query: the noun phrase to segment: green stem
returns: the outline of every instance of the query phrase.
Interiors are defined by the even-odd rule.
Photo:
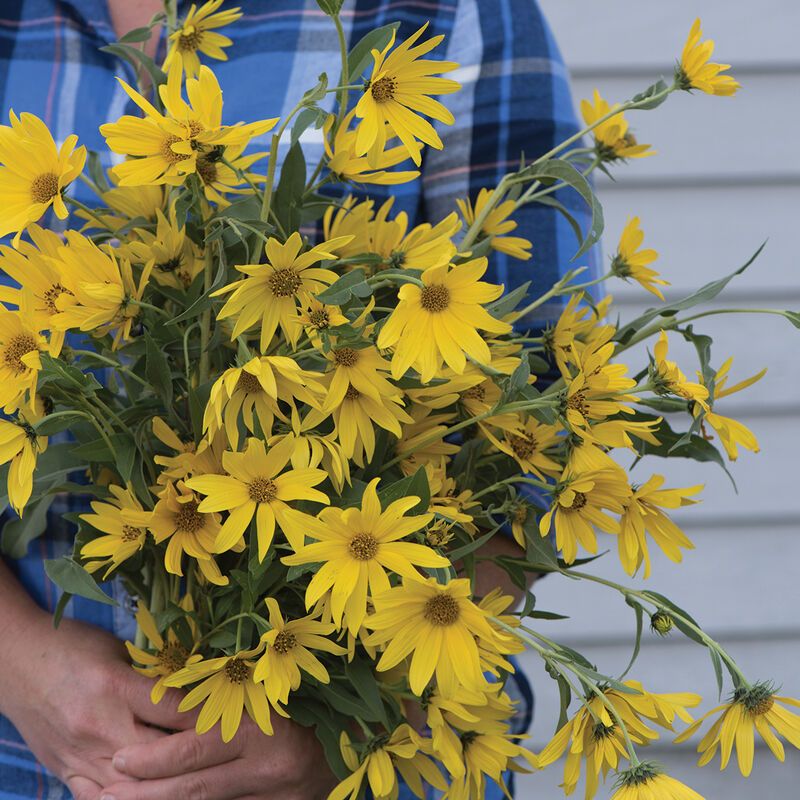
[[[338,110],[336,123],[332,135],[338,130],[342,123],[347,112],[349,93],[350,88],[359,88],[356,86],[349,86],[349,75],[348,50],[346,37],[339,14],[333,15],[333,21],[336,28],[339,43],[341,59],[341,64],[340,87],[336,88],[337,94]]]
[[[157,306],[140,300],[131,298],[129,302],[132,304],[155,312],[166,319],[172,319],[172,315],[165,310]]]
[[[118,362],[93,351],[82,350],[78,349],[71,350],[73,355],[82,355],[94,358],[124,374],[144,387],[150,388],[150,383],[128,368]]]
[[[202,313],[200,321],[200,351],[199,374],[199,384],[201,385],[207,382],[209,374],[210,358],[209,346],[211,323],[211,307],[205,309]],[[206,248],[204,258],[204,294],[209,295],[213,280],[213,262],[212,249],[210,246]]]
[[[552,485],[546,483],[526,476],[513,476],[499,481],[489,486],[474,494],[470,498],[471,502],[505,485],[516,483],[525,483],[546,489],[552,489]]]

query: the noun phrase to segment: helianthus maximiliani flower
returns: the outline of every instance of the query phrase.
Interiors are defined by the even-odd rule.
[[[714,40],[699,41],[702,34],[700,17],[693,24],[683,50],[680,63],[676,69],[676,79],[680,88],[684,90],[698,89],[712,95],[731,96],[742,86],[730,75],[721,74],[729,69],[731,65],[709,62],[714,49]]]
[[[595,139],[595,149],[599,157],[607,161],[631,158],[641,158],[654,155],[656,151],[650,150],[650,144],[639,144],[634,135],[630,132],[628,122],[621,111],[595,127],[592,132]],[[583,98],[581,102],[581,112],[586,125],[591,125],[613,110],[607,101],[595,90],[592,102]]]
[[[490,246],[498,252],[504,253],[520,260],[527,260],[531,258],[532,242],[522,237],[505,235],[517,229],[518,223],[509,218],[516,205],[514,200],[508,200],[494,207],[486,217],[481,228],[481,233],[490,239]],[[488,189],[482,188],[475,199],[474,208],[469,198],[463,199],[457,198],[456,202],[467,226],[471,226],[482,211],[490,197],[491,193]]]
[[[613,274],[625,280],[631,279],[636,281],[645,289],[658,297],[663,301],[664,297],[658,286],[669,286],[669,282],[661,279],[658,273],[647,266],[658,258],[658,253],[653,249],[640,249],[644,239],[644,234],[640,227],[640,221],[638,217],[632,217],[628,221],[621,235],[616,253],[612,259],[611,270]]]

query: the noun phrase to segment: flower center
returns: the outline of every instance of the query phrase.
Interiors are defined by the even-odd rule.
[[[421,291],[421,296],[420,300],[422,308],[432,313],[436,313],[444,311],[449,305],[450,301],[450,294],[449,290],[446,286],[439,284],[425,286]]]
[[[132,542],[137,541],[144,532],[143,529],[125,524],[122,526],[122,540],[126,542]]]
[[[614,734],[615,725],[607,726],[601,722],[599,722],[594,725],[592,735],[595,741],[600,741],[609,737]]]
[[[184,667],[189,654],[183,646],[178,643],[168,643],[157,653],[157,657],[161,665],[171,673],[176,672]]]
[[[275,499],[277,492],[277,488],[274,482],[268,478],[258,477],[251,482],[248,487],[250,499],[258,503],[267,503]]]
[[[480,384],[469,388],[462,393],[462,400],[472,400],[483,401],[485,400],[486,392],[484,385]]]
[[[354,387],[351,384],[346,391],[345,396],[345,400],[357,400],[360,396],[360,392]]]
[[[59,283],[55,283],[43,293],[43,299],[46,307],[50,313],[57,313],[58,309],[56,304],[57,298],[63,294],[73,295],[73,293]]]
[[[182,141],[181,137],[179,137],[173,134],[168,134],[163,141],[161,151],[164,158],[171,164],[176,164],[190,157],[186,154],[178,153],[172,150],[172,144]]]
[[[176,271],[182,264],[182,255],[177,255],[164,262],[155,265],[156,269],[167,273]]]
[[[203,527],[204,523],[204,515],[197,511],[198,502],[190,501],[189,502],[180,504],[180,508],[175,515],[175,523],[178,530],[191,533],[195,533]]]
[[[240,684],[247,680],[250,674],[250,669],[246,663],[238,657],[233,657],[225,666],[224,671],[227,678],[231,683]]]
[[[586,395],[585,391],[582,390],[575,393],[568,398],[566,403],[567,407],[583,415],[587,413],[586,404],[585,406]]]
[[[319,329],[328,329],[330,322],[328,312],[324,309],[318,309],[309,312],[309,322],[315,327]]]
[[[29,369],[21,360],[22,356],[37,350],[35,339],[30,334],[18,334],[10,339],[6,344],[3,354],[3,360],[5,364],[10,370],[18,375]]]
[[[178,47],[181,51],[190,52],[196,51],[200,46],[203,36],[204,31],[193,26],[187,26],[181,33],[178,39]]]
[[[282,269],[275,269],[268,280],[268,284],[274,296],[279,297],[289,297],[295,295],[297,291],[302,285],[302,280],[295,270],[291,268],[284,268]]]
[[[264,390],[257,376],[243,370],[240,374],[237,382],[236,389],[249,393],[258,393]]]
[[[514,435],[510,435],[508,438],[509,443],[516,457],[522,460],[526,460],[530,458],[536,453],[537,447],[536,439],[530,434],[525,434],[520,436]]]
[[[55,173],[50,172],[41,174],[34,178],[31,184],[31,196],[34,202],[39,203],[49,203],[59,192],[58,177]]]
[[[393,99],[397,88],[396,82],[393,78],[386,76],[371,84],[370,90],[374,100],[378,103],[384,103]]]
[[[571,511],[578,511],[582,509],[587,503],[587,499],[586,494],[582,492],[576,491],[574,497],[572,505],[566,510]]]
[[[513,518],[514,522],[521,524],[527,520],[528,514],[528,507],[524,505],[519,505],[514,512]]]
[[[334,361],[337,366],[352,367],[359,361],[359,354],[357,350],[349,347],[344,347],[338,349],[333,352]]]
[[[375,557],[379,544],[372,534],[368,533],[360,533],[352,538],[348,546],[350,553],[356,560],[363,561],[367,561]]]
[[[297,644],[296,636],[291,632],[287,630],[280,630],[277,634],[274,642],[272,646],[276,652],[282,655],[287,653],[294,648]]]
[[[426,602],[424,610],[424,616],[427,621],[434,625],[443,626],[448,626],[453,624],[458,620],[460,613],[458,602],[449,594],[441,593],[432,597]]]
[[[217,181],[218,177],[217,168],[217,164],[205,158],[198,158],[196,164],[196,170],[202,181],[206,184],[212,184]]]

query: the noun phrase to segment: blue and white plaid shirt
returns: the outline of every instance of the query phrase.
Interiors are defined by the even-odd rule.
[[[455,115],[455,126],[436,126],[446,147],[425,152],[420,180],[396,187],[370,187],[372,197],[396,196],[395,211],[406,210],[412,220],[437,221],[455,209],[455,198],[475,195],[518,164],[522,151],[531,159],[577,131],[566,71],[551,33],[534,0],[345,0],[342,19],[351,46],[371,29],[399,20],[401,40],[430,20],[429,35],[445,34],[445,45],[435,55],[462,65],[451,76],[462,84],[461,92],[441,98]],[[6,0],[0,4],[0,112],[5,120],[9,110],[30,111],[43,119],[59,143],[73,132],[87,148],[98,151],[105,167],[111,165],[98,125],[137,111],[114,78],[116,74],[135,85],[131,67],[98,49],[116,40],[106,0]],[[284,116],[324,70],[333,82],[338,74],[339,53],[336,31],[313,0],[237,0],[245,15],[225,31],[233,40],[228,62],[211,62],[224,91],[224,122]],[[487,278],[512,288],[531,279],[534,288],[549,286],[565,272],[578,245],[570,227],[551,207],[529,206],[517,212],[518,234],[533,242],[533,258],[525,263],[495,253]],[[0,716],[0,798],[68,798],[69,792],[40,766],[9,721]],[[66,501],[51,510],[47,534],[31,544],[25,556],[9,565],[42,608],[54,610],[60,591],[43,573],[43,561],[71,550],[71,530],[59,515],[71,509]],[[115,608],[74,597],[66,613],[124,636],[131,636],[132,618],[121,589],[113,589],[122,603]],[[308,160],[315,163],[322,150],[321,132],[311,130],[302,137]],[[588,221],[578,198],[567,193],[560,198],[585,228]],[[515,687],[523,699],[521,717],[529,718],[532,699],[526,682]],[[561,308],[558,302],[541,308],[538,325],[553,319]],[[71,190],[85,203],[97,202],[79,182]],[[179,2],[179,16],[187,12],[189,3]],[[594,254],[582,260],[594,269]],[[166,52],[162,33],[158,57]],[[255,146],[266,150],[266,137]]]

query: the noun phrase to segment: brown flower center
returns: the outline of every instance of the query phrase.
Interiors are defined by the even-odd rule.
[[[233,657],[225,666],[224,671],[227,678],[231,683],[240,684],[247,680],[250,674],[250,668],[241,658]]]
[[[138,540],[144,533],[143,529],[125,524],[122,527],[122,540],[126,542],[133,542]]]
[[[371,84],[370,89],[372,96],[376,103],[384,103],[393,99],[397,88],[396,82],[393,78],[386,76]]]
[[[333,351],[333,355],[334,361],[337,366],[352,367],[359,361],[359,354],[357,350],[349,347],[344,347]]]
[[[49,203],[59,192],[59,184],[58,177],[55,173],[50,172],[41,174],[34,178],[31,184],[31,197],[35,203]]]
[[[530,434],[525,434],[520,436],[516,435],[508,435],[508,441],[516,457],[521,460],[528,460],[537,452],[537,443],[535,438]]]
[[[188,52],[194,52],[200,47],[203,37],[204,30],[190,26],[182,31],[178,39],[178,47],[181,51]]]
[[[315,327],[319,329],[327,329],[330,324],[329,313],[324,309],[317,309],[309,312],[309,322]]]
[[[357,400],[360,396],[360,392],[354,387],[351,384],[346,391],[345,395],[345,399],[350,400]]]
[[[282,655],[287,653],[294,648],[297,644],[296,636],[291,632],[287,630],[280,630],[277,634],[274,642],[272,646],[276,652]]]
[[[186,154],[173,152],[172,145],[183,140],[179,137],[173,134],[168,134],[163,141],[161,151],[161,153],[166,160],[171,164],[176,164],[190,157]]]
[[[179,509],[175,515],[175,522],[177,530],[192,533],[196,532],[202,528],[205,522],[204,515],[198,512],[197,508],[198,504],[194,500],[181,504]]]
[[[189,653],[180,643],[168,643],[156,654],[160,664],[171,673],[177,672],[185,666]]]
[[[248,485],[249,496],[254,501],[258,503],[267,503],[275,499],[277,492],[277,487],[273,481],[269,478],[257,477]]]
[[[424,610],[424,616],[431,624],[441,626],[448,626],[453,624],[458,620],[460,613],[458,602],[451,596],[445,593],[441,593],[432,597],[426,602]]]
[[[443,311],[449,306],[450,300],[450,291],[446,286],[439,284],[425,286],[421,291],[421,296],[420,300],[422,308],[432,313],[438,313]]]
[[[379,544],[372,534],[368,533],[360,533],[353,537],[348,545],[349,551],[353,558],[360,561],[367,561],[375,557]]]
[[[587,497],[585,493],[576,490],[572,504],[569,508],[564,510],[573,511],[578,511],[585,507],[587,503]]]
[[[7,341],[3,353],[3,362],[11,371],[19,375],[29,369],[21,360],[22,356],[37,350],[36,342],[32,335],[26,334],[18,334]]]
[[[290,268],[284,268],[280,269],[275,269],[268,280],[268,285],[275,297],[290,297],[296,294],[297,290],[302,286],[302,279],[294,269]]]
[[[197,172],[204,184],[212,184],[218,180],[217,164],[205,158],[197,158],[196,167]]]
[[[55,283],[46,290],[43,295],[43,299],[46,307],[50,313],[57,313],[58,309],[56,303],[57,299],[63,294],[73,295],[73,293],[65,287],[59,283]]]
[[[462,399],[467,400],[485,401],[486,391],[485,385],[479,384],[469,388],[462,393]]]
[[[774,704],[773,696],[765,696],[759,700],[747,709],[752,716],[759,716],[765,714],[771,710]]]
[[[513,521],[519,524],[523,523],[527,520],[528,514],[528,507],[524,505],[520,505],[515,509],[513,517]]]
[[[236,389],[249,393],[258,393],[263,391],[263,388],[257,376],[254,375],[242,369],[237,382]]]

